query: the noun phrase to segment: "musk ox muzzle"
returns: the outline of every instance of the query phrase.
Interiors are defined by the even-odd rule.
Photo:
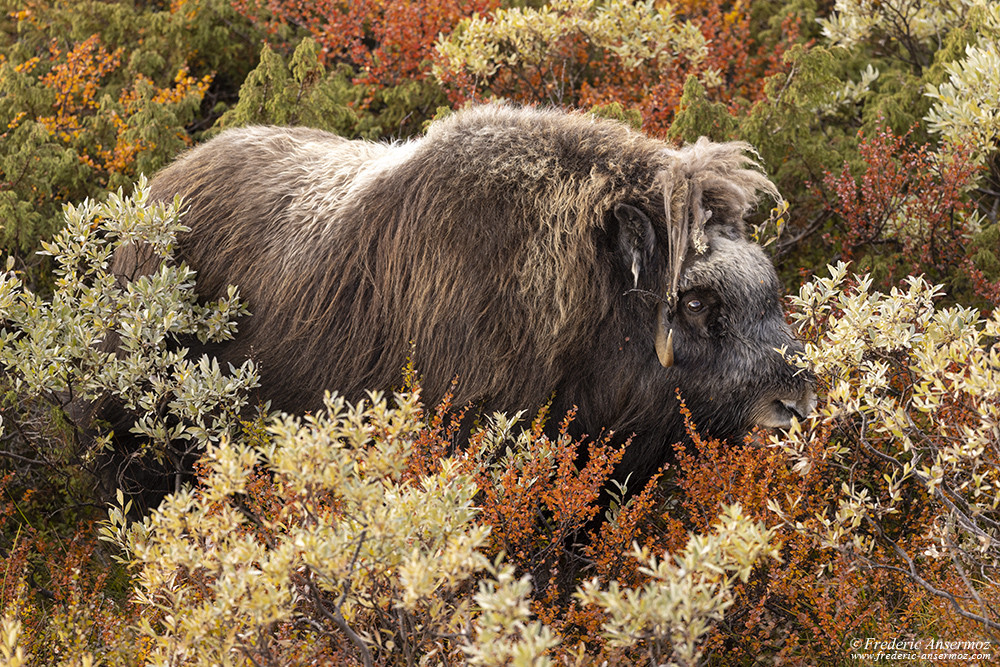
[[[785,321],[774,267],[758,246],[746,239],[744,221],[761,195],[779,196],[745,144],[701,142],[679,149],[619,124],[576,113],[485,104],[432,123],[425,137],[396,145],[354,141],[306,128],[252,127],[230,130],[186,153],[152,180],[153,200],[186,199],[188,231],[178,241],[179,257],[197,270],[200,297],[211,301],[236,284],[252,309],[235,340],[203,350],[233,364],[254,357],[261,373],[261,394],[277,408],[297,412],[320,408],[324,389],[359,399],[365,390],[396,387],[409,356],[421,374],[424,399],[433,405],[459,377],[455,404],[472,403],[482,411],[534,410],[553,399],[553,415],[577,406],[576,430],[594,435],[607,429],[635,437],[619,473],[644,479],[667,459],[673,443],[686,437],[676,398],[680,392],[700,429],[719,437],[740,437],[755,424],[780,428],[810,412],[815,400],[810,379],[775,350],[799,351]],[[116,271],[131,275],[148,269],[145,249],[129,246],[116,256]]]

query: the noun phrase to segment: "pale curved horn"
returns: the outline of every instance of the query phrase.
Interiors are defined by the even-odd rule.
[[[673,330],[666,331],[666,313],[663,303],[659,306],[656,326],[657,328],[655,340],[655,347],[658,359],[664,368],[669,368],[673,366],[674,362],[673,337]]]

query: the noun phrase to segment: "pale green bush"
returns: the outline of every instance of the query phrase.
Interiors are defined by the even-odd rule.
[[[940,135],[948,142],[955,145],[969,144],[973,151],[973,158],[981,165],[996,152],[1000,138],[1000,112],[997,108],[996,100],[1000,100],[1000,6],[994,5],[992,9],[992,24],[990,34],[984,34],[978,45],[967,45],[964,59],[946,64],[945,68],[949,76],[948,80],[938,86],[927,84],[926,94],[935,100],[935,104],[925,118],[929,128]]]
[[[589,0],[554,0],[539,8],[517,7],[495,10],[489,17],[477,16],[462,20],[451,36],[440,40],[435,47],[450,71],[466,73],[479,82],[490,80],[499,73],[512,74],[519,83],[533,91],[535,100],[547,99],[555,105],[572,101],[563,97],[579,86],[584,75],[583,64],[575,62],[575,55],[561,52],[558,46],[575,39],[588,48],[603,50],[604,57],[618,61],[624,69],[631,70],[644,65],[664,66],[680,55],[697,64],[707,55],[707,43],[698,28],[689,21],[678,21],[669,6],[659,7],[651,0],[636,2],[615,0],[605,3],[594,3]],[[705,72],[702,76],[714,82],[719,80],[719,72]],[[433,71],[439,79],[443,79],[444,69],[437,65]]]
[[[935,101],[924,119],[929,129],[941,137],[943,155],[965,150],[969,152],[973,163],[987,168],[982,170],[980,195],[987,194],[992,198],[992,205],[984,206],[995,224],[997,208],[995,192],[1000,181],[1000,165],[997,161],[997,152],[1000,147],[1000,113],[996,102],[1000,97],[1000,3],[977,3],[969,27],[976,35],[975,42],[967,45],[962,58],[943,64],[948,78],[940,84],[927,83],[924,94]]]
[[[23,649],[18,644],[21,632],[21,625],[20,621],[6,614],[0,622],[0,667],[22,667],[27,664]]]
[[[957,2],[909,0],[874,2],[870,0],[837,0],[831,16],[818,20],[830,44],[859,52],[866,46],[878,52],[886,48],[885,56],[903,58],[911,68],[924,74],[916,83],[934,103],[922,119],[928,129],[943,139],[942,158],[948,162],[956,151],[969,151],[975,164],[988,166],[996,153],[1000,139],[1000,115],[995,101],[1000,99],[1000,5],[989,0],[961,0]],[[836,93],[831,109],[845,102],[856,101],[869,93],[880,72],[869,63],[858,84],[848,83],[843,90]],[[991,173],[984,169],[984,177],[996,182],[996,165]],[[947,46],[953,40],[964,49]],[[944,70],[945,78],[934,67],[935,63]]]
[[[474,635],[466,638],[466,643],[462,649],[468,660],[468,664],[522,667],[547,667],[554,663],[545,653],[560,643],[560,639],[542,623],[530,620],[532,616],[529,603],[532,586],[530,577],[526,575],[516,579],[512,566],[492,567],[490,571],[492,578],[479,581],[478,591],[473,598],[478,614],[474,626]]]
[[[917,57],[918,45],[926,45],[940,38],[953,28],[961,24],[973,6],[986,4],[984,0],[959,0],[955,2],[947,0],[836,0],[831,15],[818,20],[825,36],[833,45],[852,47],[879,34],[889,34],[894,42],[908,49],[911,56]]]
[[[596,579],[585,583],[578,595],[582,601],[600,606],[609,615],[603,629],[612,646],[645,645],[651,664],[691,666],[698,664],[701,654],[697,645],[733,603],[731,589],[736,580],[747,581],[755,564],[767,557],[779,560],[780,544],[773,542],[774,531],[745,517],[739,505],[725,507],[714,532],[707,536],[693,535],[681,553],[660,559],[637,546],[632,555],[646,566],[640,570],[649,577],[648,582],[636,589],[621,589],[617,582],[612,582],[604,591]]]
[[[0,282],[0,369],[23,406],[41,403],[81,413],[90,401],[104,398],[119,402],[138,417],[131,431],[143,441],[143,450],[156,460],[176,463],[238,426],[238,417],[247,404],[247,390],[256,385],[257,373],[251,361],[225,374],[213,359],[190,360],[176,342],[181,336],[196,336],[201,342],[230,340],[236,331],[235,318],[248,312],[232,287],[225,298],[211,304],[198,304],[194,288],[194,270],[172,262],[174,239],[183,228],[181,203],[147,205],[148,185],[143,177],[130,198],[119,191],[100,204],[90,200],[65,208],[66,226],[41,251],[54,257],[55,291],[48,300],[24,288],[10,260]],[[165,262],[155,273],[124,282],[109,269],[115,249],[126,243],[145,243]],[[94,446],[72,454],[51,451],[50,442],[31,447],[58,468],[71,462],[91,468],[101,448],[101,440]],[[105,342],[117,338],[117,352]]]
[[[274,631],[278,624],[303,622],[319,643],[336,631],[353,644],[355,656],[372,665],[372,654],[431,655],[440,632],[462,633],[471,612],[470,600],[454,593],[472,575],[491,565],[479,551],[489,529],[474,524],[476,487],[454,462],[444,462],[439,474],[408,482],[401,479],[419,422],[417,395],[397,395],[394,408],[381,395],[353,406],[328,395],[325,411],[302,420],[285,415],[268,426],[268,438],[256,447],[226,439],[209,447],[206,457],[208,471],[199,487],[172,495],[141,523],[126,523],[124,508],[112,508],[104,534],[122,547],[135,573],[136,598],[161,614],[162,625],[141,628],[154,643],[151,664],[232,664],[240,659],[281,654]],[[251,512],[238,501],[258,463],[267,470],[280,508],[271,516]]]
[[[1000,571],[1000,309],[984,320],[977,310],[955,306],[938,310],[934,303],[942,292],[919,277],[908,277],[903,288],[884,294],[871,291],[868,276],[848,280],[846,264],[841,263],[826,277],[805,284],[794,301],[796,322],[807,339],[805,357],[827,391],[815,415],[771,442],[786,451],[795,469],[806,476],[818,465],[839,468],[841,482],[821,513],[802,518],[796,510],[799,498],[773,499],[768,504],[791,528],[814,536],[819,546],[836,550],[858,566],[890,569],[904,574],[928,591],[949,601],[957,614],[1000,630],[996,607],[1000,592],[996,584]],[[938,575],[943,563],[954,567],[944,583]]]

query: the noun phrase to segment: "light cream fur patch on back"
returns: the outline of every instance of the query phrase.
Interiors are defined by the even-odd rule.
[[[406,163],[421,145],[421,139],[398,144],[389,144],[358,141],[346,141],[340,144],[321,142],[306,142],[284,160],[289,173],[295,174],[293,187],[294,199],[289,208],[289,214],[308,222],[303,226],[310,229],[315,225],[328,226],[336,224],[345,205],[358,200],[358,195],[379,176]]]

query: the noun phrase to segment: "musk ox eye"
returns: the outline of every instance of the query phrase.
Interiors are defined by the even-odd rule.
[[[701,300],[697,298],[690,298],[685,301],[685,306],[690,313],[696,314],[701,312],[706,308],[705,303]]]

